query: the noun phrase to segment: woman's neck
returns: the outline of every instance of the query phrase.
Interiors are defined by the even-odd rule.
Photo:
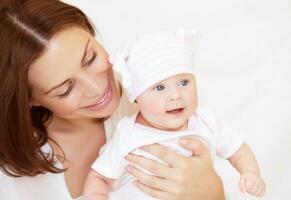
[[[88,127],[94,127],[98,126],[103,125],[103,121],[100,119],[66,119],[55,116],[54,115],[51,122],[48,126],[48,129],[54,131],[58,131],[70,133],[75,133],[80,131],[77,130],[81,130],[88,129]]]
[[[83,186],[91,166],[94,160],[98,157],[100,149],[106,142],[105,131],[103,121],[99,120],[86,120],[82,119],[74,120],[65,120],[60,118],[54,117],[48,128],[49,135],[58,145],[52,142],[49,142],[54,150],[55,154],[59,156],[58,159],[62,164],[63,168],[67,169],[65,172],[65,180],[69,191],[72,197],[76,197],[81,195],[83,190]]]
[[[60,146],[65,152],[67,154],[75,153],[73,149],[83,149],[90,144],[98,146],[102,146],[106,142],[105,131],[103,121],[99,120],[87,120],[83,119],[69,120],[61,119],[63,118],[54,117],[48,127],[48,133],[49,137],[59,144]]]

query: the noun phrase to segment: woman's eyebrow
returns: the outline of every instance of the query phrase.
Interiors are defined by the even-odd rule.
[[[90,37],[87,41],[85,46],[83,55],[81,60],[81,64],[84,65],[85,59],[88,51],[88,47],[90,42]],[[66,83],[71,80],[68,79],[63,82],[53,87],[49,90],[46,92],[45,91],[45,95],[49,94],[50,92]]]

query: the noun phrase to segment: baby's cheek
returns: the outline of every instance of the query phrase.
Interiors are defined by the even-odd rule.
[[[164,105],[162,104],[158,101],[153,101],[147,105],[146,111],[147,113],[156,117],[160,115],[164,112]]]

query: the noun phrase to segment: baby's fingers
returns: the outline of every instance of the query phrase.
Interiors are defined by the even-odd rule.
[[[259,197],[262,197],[265,193],[265,183],[260,181],[261,180],[252,180],[248,182],[248,181],[247,179],[247,184],[246,189],[247,187],[247,192],[252,195]]]
[[[246,179],[245,175],[242,175],[240,179],[239,185],[240,187],[241,192],[244,193],[246,192],[246,181],[245,183]]]
[[[265,183],[263,182],[261,183],[259,183],[258,189],[255,195],[259,197],[260,197],[264,196],[266,188]]]
[[[248,182],[247,180],[247,186],[246,184],[247,192],[250,194],[255,195],[257,194],[259,189],[258,185],[255,180],[250,181]]]
[[[246,178],[245,182],[246,184],[246,191],[253,194],[256,189],[257,184],[256,181],[256,180]]]

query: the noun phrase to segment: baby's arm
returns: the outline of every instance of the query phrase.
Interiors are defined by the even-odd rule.
[[[84,190],[84,199],[87,200],[107,200],[109,192],[113,185],[114,181],[113,179],[110,179],[100,174],[92,169],[91,169],[88,175],[87,179],[85,183]]]
[[[260,197],[264,195],[265,191],[265,183],[263,179],[262,179],[260,175],[260,171],[254,154],[247,144],[243,143],[237,152],[228,159],[231,164],[232,164],[234,168],[236,168],[241,175],[240,184],[240,188],[243,193],[246,192],[253,195],[258,196]]]

